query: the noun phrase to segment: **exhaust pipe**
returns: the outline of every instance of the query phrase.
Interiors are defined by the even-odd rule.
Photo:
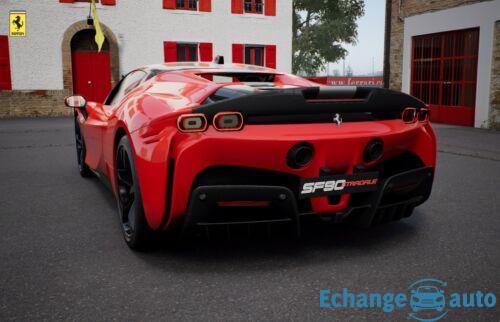
[[[289,167],[296,169],[302,168],[310,164],[314,156],[314,150],[312,145],[308,143],[303,142],[295,145],[290,149],[287,155],[287,163]]]
[[[378,160],[382,157],[383,153],[383,144],[382,140],[378,139],[373,139],[369,141],[365,148],[363,155],[364,162],[367,163],[373,162]]]

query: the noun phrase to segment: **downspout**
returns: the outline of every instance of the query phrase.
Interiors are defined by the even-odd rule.
[[[383,74],[383,80],[384,88],[389,88],[390,76],[390,54],[391,42],[392,8],[392,0],[386,0],[385,26],[384,45],[384,51]]]

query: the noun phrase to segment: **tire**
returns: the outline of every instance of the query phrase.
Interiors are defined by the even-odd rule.
[[[75,136],[76,150],[78,167],[80,175],[85,178],[92,177],[93,173],[90,169],[86,164],[85,161],[86,153],[86,149],[84,139],[82,133],[81,135],[81,131],[80,126],[75,116]]]
[[[115,176],[117,187],[117,197],[118,211],[121,229],[126,243],[131,249],[138,250],[143,250],[148,245],[152,238],[154,233],[146,221],[137,176],[134,159],[131,147],[130,142],[127,136],[123,136],[120,140],[116,150],[116,171]]]

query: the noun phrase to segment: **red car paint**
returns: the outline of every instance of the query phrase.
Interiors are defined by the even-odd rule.
[[[206,132],[192,133],[182,133],[176,128],[179,115],[189,113],[215,91],[228,84],[217,84],[198,75],[205,73],[227,72],[228,68],[206,63],[195,63],[190,65],[192,69],[167,71],[144,82],[129,92],[121,101],[114,105],[106,105],[98,103],[87,103],[87,118],[77,109],[77,119],[80,124],[87,147],[86,164],[93,170],[109,179],[114,193],[116,194],[115,164],[116,139],[120,132],[129,136],[135,156],[135,162],[146,219],[152,229],[167,229],[180,222],[187,210],[194,178],[202,171],[212,166],[234,166],[273,170],[297,175],[304,179],[316,177],[320,168],[325,167],[334,169],[336,173],[350,174],[355,165],[372,166],[363,161],[363,149],[372,138],[383,139],[385,149],[382,159],[374,163],[382,162],[407,150],[419,156],[426,167],[434,167],[436,162],[436,140],[433,130],[428,122],[405,123],[400,119],[360,122],[346,122],[339,126],[332,123],[300,124],[245,125],[241,131],[222,132],[215,130],[210,123]],[[285,161],[287,153],[292,146],[305,140],[313,146],[316,153],[311,163],[303,169],[290,168]],[[276,75],[274,86],[317,86],[319,85],[296,76],[279,73],[270,69],[233,64],[232,70]],[[327,197],[311,198],[312,210],[321,216],[343,211],[348,207],[350,195],[344,194],[337,205],[330,205]],[[183,64],[167,63],[162,67],[175,69]],[[175,171],[169,171],[169,160],[175,160]],[[169,179],[172,183],[172,191],[167,191]]]

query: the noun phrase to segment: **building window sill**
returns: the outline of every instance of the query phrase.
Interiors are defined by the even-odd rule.
[[[243,18],[247,18],[262,19],[267,19],[265,18],[269,17],[262,14],[250,13],[244,13],[241,15],[239,15]]]
[[[73,3],[64,4],[67,5],[63,7],[78,8],[86,8],[88,9],[90,5],[90,3],[81,2],[77,3]],[[103,6],[102,4],[98,3],[96,3],[96,8],[98,8],[100,10],[106,10],[110,8],[114,8],[114,6]]]
[[[173,14],[190,15],[201,15],[205,12],[201,12],[192,10],[174,9],[176,10],[169,10],[167,11]],[[211,12],[206,12],[209,13]]]

